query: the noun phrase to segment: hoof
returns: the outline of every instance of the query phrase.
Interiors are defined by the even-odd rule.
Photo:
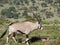
[[[25,41],[21,42],[24,43],[25,43]]]
[[[7,44],[3,44],[6,45],[11,45],[9,43],[5,43]]]

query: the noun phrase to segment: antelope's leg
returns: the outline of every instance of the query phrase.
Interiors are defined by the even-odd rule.
[[[30,45],[28,41],[25,43],[28,45]]]
[[[23,42],[21,43],[27,43],[25,44],[29,45],[28,39],[29,41],[28,35],[26,35],[26,40]]]
[[[11,35],[10,33],[7,37],[6,43],[8,43],[9,38]]]
[[[13,39],[15,43],[17,42],[15,38],[16,34],[14,31],[13,35],[12,39]]]
[[[12,37],[12,38],[16,44],[16,42],[17,42],[15,38],[16,37]]]
[[[8,36],[6,42],[7,44],[8,42]]]
[[[28,41],[29,39],[27,34],[26,36],[26,40],[25,41],[27,45],[30,45]]]

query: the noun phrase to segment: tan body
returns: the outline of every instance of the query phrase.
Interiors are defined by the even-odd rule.
[[[16,23],[9,26],[9,34],[14,33],[12,32],[17,32],[17,30],[21,31],[23,33],[28,34],[35,29],[37,29],[39,25],[38,26],[38,22],[32,23],[34,22],[25,22],[21,23]]]

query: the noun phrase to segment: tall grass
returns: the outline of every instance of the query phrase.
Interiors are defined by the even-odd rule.
[[[31,38],[35,36],[50,36],[50,39],[53,39],[51,40],[55,39],[60,36],[60,29],[59,31],[60,27],[60,26],[44,26],[44,29],[41,31],[40,29],[36,29],[36,30],[30,33],[29,38]],[[27,44],[23,44],[19,42],[18,43],[18,39],[16,44],[12,39],[9,39],[9,44],[12,45],[25,45]],[[8,33],[1,39],[0,40],[0,45],[4,45],[6,42],[6,37],[8,34]],[[42,43],[41,40],[40,41],[32,42],[29,43],[32,45],[43,45],[43,41]],[[0,37],[1,35],[5,30],[6,29],[5,26],[2,25],[2,27],[0,27]],[[23,36],[21,35],[17,35],[17,39]],[[58,41],[56,44],[57,45],[59,45]],[[22,39],[25,38],[24,36]],[[50,45],[52,45],[51,43]]]

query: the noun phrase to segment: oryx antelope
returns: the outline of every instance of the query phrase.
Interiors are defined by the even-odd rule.
[[[12,37],[15,42],[16,42],[15,37],[15,33],[18,32],[24,33],[26,36],[26,41],[25,39],[24,44],[26,42],[27,45],[29,45],[28,40],[29,40],[28,35],[29,33],[38,28],[40,28],[42,31],[43,28],[41,23],[38,19],[36,15],[33,15],[36,17],[37,21],[37,22],[34,23],[29,21],[21,23],[14,23],[10,24],[8,29],[9,33],[7,37],[6,43],[7,42],[8,44],[8,39],[12,33],[13,35],[13,37]],[[1,38],[6,34],[7,30],[1,35],[0,39]]]

